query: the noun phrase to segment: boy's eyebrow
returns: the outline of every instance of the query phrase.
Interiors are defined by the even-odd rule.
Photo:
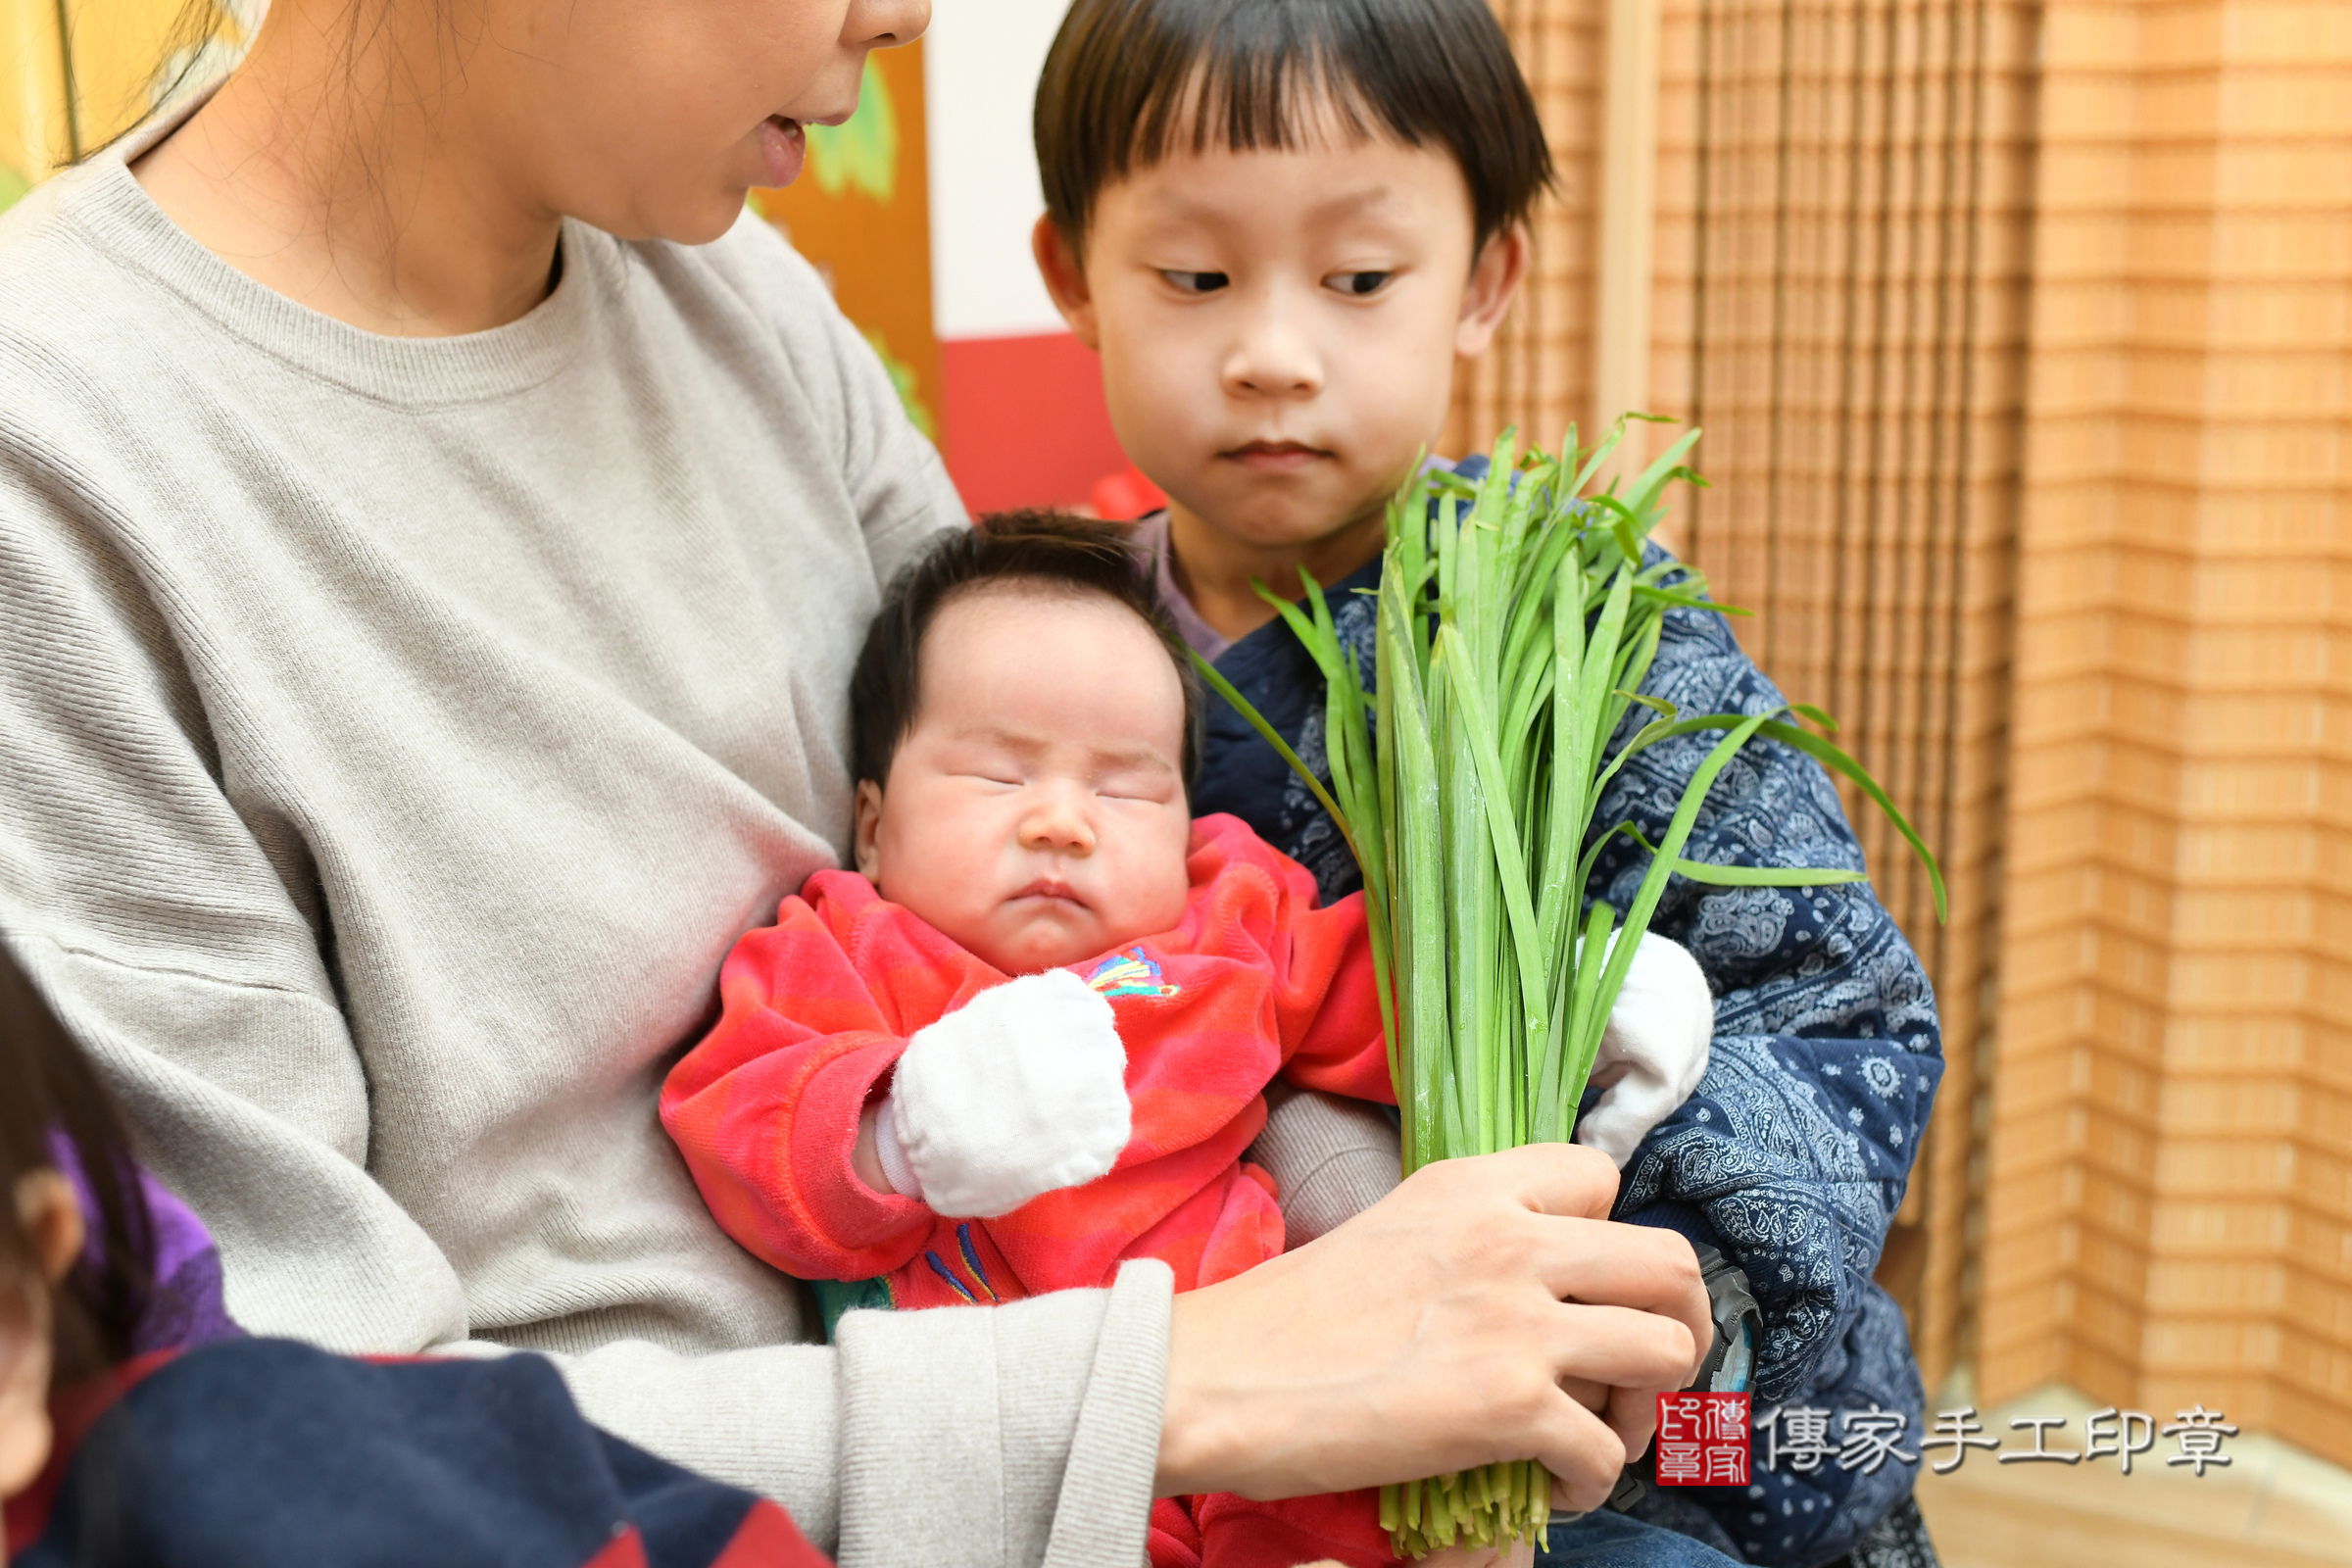
[[[1152,220],[1166,222],[1212,222],[1236,220],[1254,223],[1264,221],[1263,211],[1246,202],[1231,208],[1172,192],[1153,193]],[[1395,198],[1396,191],[1384,180],[1330,194],[1295,211],[1294,216],[1311,220],[1340,218],[1382,206]]]

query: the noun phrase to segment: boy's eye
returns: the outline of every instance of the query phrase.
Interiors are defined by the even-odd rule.
[[[1229,282],[1228,274],[1218,271],[1203,271],[1177,270],[1163,270],[1161,275],[1181,292],[1202,294],[1213,292],[1226,287]]]
[[[1374,270],[1359,270],[1336,273],[1326,279],[1326,284],[1342,294],[1356,297],[1370,296],[1382,289],[1394,274],[1388,271]]]

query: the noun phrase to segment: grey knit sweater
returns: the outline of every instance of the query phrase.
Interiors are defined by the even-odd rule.
[[[1168,1276],[1137,1264],[1117,1286],[1004,1309],[854,1318],[836,1350],[811,1344],[793,1290],[719,1233],[654,1117],[661,1076],[710,1013],[728,946],[843,847],[850,818],[846,678],[883,579],[916,545],[962,514],[935,453],[905,420],[884,372],[807,266],[756,220],[704,249],[627,242],[570,223],[553,296],[516,323],[454,340],[382,339],[303,310],[199,248],[148,200],[125,167],[154,129],[31,195],[0,222],[0,936],[104,1065],[159,1176],[193,1204],[220,1241],[232,1312],[249,1327],[357,1352],[534,1348],[557,1355],[589,1417],[676,1459],[773,1494],[846,1563],[1132,1563],[1140,1559],[1165,1376]]]

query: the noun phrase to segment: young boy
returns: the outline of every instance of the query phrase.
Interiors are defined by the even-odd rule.
[[[1263,1093],[1273,1081],[1394,1103],[1360,897],[1320,906],[1311,878],[1230,817],[1191,818],[1185,787],[1197,737],[1197,690],[1117,526],[1017,514],[946,539],[891,586],[854,677],[858,872],[820,872],[725,961],[720,1021],[664,1084],[661,1111],[721,1226],[764,1261],[806,1280],[858,1282],[855,1304],[926,1308],[1103,1283],[1126,1258],[1159,1257],[1184,1291],[1233,1276],[1282,1253],[1286,1229],[1269,1180],[1242,1157],[1266,1121]],[[1369,1493],[1263,1505],[1218,1495],[1154,1509],[1153,1561],[1278,1568],[1325,1555],[1367,1566],[1391,1560]],[[1703,1028],[1678,1042],[1703,1054]]]
[[[1442,432],[1454,366],[1485,351],[1529,263],[1526,216],[1550,172],[1536,109],[1485,0],[1075,0],[1045,67],[1034,124],[1048,209],[1033,236],[1040,270],[1074,332],[1101,355],[1107,410],[1130,458],[1170,499],[1136,534],[1175,623],[1312,765],[1321,766],[1324,689],[1316,668],[1250,583],[1296,597],[1301,567],[1317,578],[1369,681],[1372,616],[1359,590],[1377,585],[1386,498]],[[1900,1314],[1870,1277],[1925,1123],[1940,1062],[1933,995],[1904,938],[1866,889],[1703,890],[1677,880],[1651,928],[1689,943],[1715,994],[1713,1075],[1690,1097],[1652,1085],[1672,1114],[1605,1147],[1627,1170],[1617,1217],[1672,1227],[1744,1269],[1766,1315],[1754,1381],[1759,1413],[1776,1404],[1897,1411],[1918,1431],[1924,1402]],[[1889,1516],[1911,1519],[1908,1467],[1767,1472],[1758,1442],[1755,1489],[1652,1490],[1637,1511],[1751,1561],[1807,1566],[1850,1551]],[[1717,783],[1687,856],[1729,864],[1863,862],[1826,774],[1798,754],[1763,747]],[[1195,809],[1235,814],[1313,873],[1327,901],[1361,885],[1351,856],[1312,796],[1237,716],[1211,709]],[[1646,689],[1692,711],[1754,711],[1782,702],[1714,613],[1671,613]],[[1651,749],[1622,773],[1601,810],[1656,838],[1711,735]],[[1624,839],[1604,852],[1591,892],[1624,906],[1646,859]],[[1358,1117],[1347,1133],[1318,1128],[1318,1144],[1390,1135]]]

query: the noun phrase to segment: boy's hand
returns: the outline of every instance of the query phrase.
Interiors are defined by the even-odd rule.
[[[991,1217],[1008,1212],[1041,1194],[1089,1182],[1109,1171],[1131,1136],[1131,1110],[1124,1085],[1125,1054],[1108,1002],[1068,971],[1052,969],[993,988],[912,1036],[887,1095],[872,1117],[874,1155],[891,1188],[949,1217]]]
[[[1606,1027],[1591,1080],[1604,1089],[1577,1125],[1575,1141],[1603,1152],[1622,1169],[1648,1131],[1690,1097],[1705,1071],[1714,1023],[1713,997],[1702,971],[1685,947],[1654,932],[1643,933]]]

